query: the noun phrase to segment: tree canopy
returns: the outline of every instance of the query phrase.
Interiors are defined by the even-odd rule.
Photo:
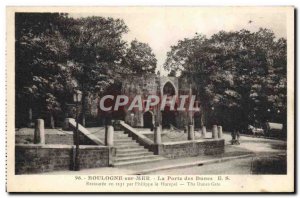
[[[67,59],[69,55],[69,44],[60,31],[61,23],[65,18],[64,14],[40,13],[16,13],[16,32],[15,36],[16,56],[16,102],[17,110],[20,109],[20,114],[25,113],[24,109],[29,108],[35,108],[35,111],[42,116],[49,113],[53,117],[53,113],[61,112],[61,101],[65,99],[65,96],[69,88],[71,80],[68,70],[67,63]],[[19,121],[20,117],[15,120]]]
[[[275,121],[285,123],[286,114],[286,40],[282,38],[276,39],[274,34],[271,30],[265,29],[261,29],[256,32],[251,32],[246,30],[242,30],[234,32],[226,32],[222,31],[208,38],[202,35],[197,34],[192,38],[187,38],[178,42],[168,53],[164,68],[171,72],[172,74],[176,73],[182,77],[188,78],[192,81],[196,82],[199,96],[200,96],[202,108],[211,113],[211,122],[218,122],[229,128],[239,128],[243,127],[247,124],[253,123],[260,124],[267,121]]]
[[[129,31],[126,25],[122,19],[99,17],[71,18],[67,14],[59,13],[16,13],[16,29],[15,33],[16,37],[16,107],[17,115],[16,119],[20,124],[28,122],[26,115],[33,113],[37,115],[29,115],[29,120],[34,117],[50,118],[52,127],[54,127],[54,120],[56,115],[62,115],[67,107],[68,103],[72,103],[72,94],[75,87],[79,88],[83,93],[83,98],[82,102],[84,108],[86,101],[86,97],[91,93],[99,93],[103,92],[110,86],[121,81],[123,77],[130,73],[136,73],[144,71],[149,72],[154,72],[156,65],[156,59],[151,49],[147,44],[141,43],[136,40],[132,41],[130,47],[122,37]]]
[[[145,43],[142,43],[136,40],[133,40],[130,45],[130,48],[129,48],[125,57],[124,63],[130,68],[132,72],[137,74],[150,73],[155,73],[156,66],[157,64],[157,60],[151,49],[149,45]]]

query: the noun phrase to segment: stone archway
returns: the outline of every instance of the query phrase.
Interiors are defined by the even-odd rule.
[[[148,111],[144,113],[143,116],[143,123],[144,123],[143,127],[146,128],[150,128],[152,131],[153,127],[153,113],[150,111]]]
[[[176,89],[174,85],[169,81],[165,83],[163,87],[163,95],[172,96],[176,95]]]
[[[166,105],[166,107],[161,111],[162,119],[162,127],[165,128],[170,128],[171,125],[176,126],[176,116],[175,111],[170,109],[170,106]],[[176,96],[176,89],[174,85],[169,81],[165,83],[163,87],[163,95],[165,95],[169,97]]]

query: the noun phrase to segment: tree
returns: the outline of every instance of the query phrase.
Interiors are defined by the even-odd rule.
[[[201,107],[207,111],[214,114],[215,122],[220,122],[228,128],[244,128],[246,124],[256,121],[261,123],[276,119],[267,113],[268,108],[276,109],[280,108],[278,112],[278,121],[285,122],[286,116],[284,108],[286,107],[286,43],[285,39],[276,39],[272,31],[265,29],[261,29],[256,32],[251,32],[244,30],[233,32],[226,32],[222,31],[207,39],[203,36],[197,34],[194,38],[181,40],[176,46],[172,46],[164,67],[170,71],[180,72],[181,77],[187,77],[196,82],[198,91],[201,101]]]
[[[157,64],[157,60],[151,49],[149,45],[145,43],[142,43],[136,40],[133,40],[130,45],[130,47],[127,51],[126,55],[124,59],[124,64],[129,68],[130,68],[132,73],[139,74],[151,73],[155,73],[156,66]]]
[[[120,77],[127,69],[121,66],[122,59],[125,55],[126,46],[126,42],[122,40],[122,35],[128,31],[127,27],[122,20],[118,19],[98,17],[88,17],[86,18],[74,19],[73,32],[69,35],[70,45],[70,60],[72,61],[73,69],[73,73],[83,94],[82,101],[82,124],[85,125],[86,98],[91,93],[98,92],[102,92],[113,83],[120,78]]]
[[[79,88],[83,93],[82,102],[82,124],[85,125],[85,121],[87,97],[91,95],[103,94],[109,87],[120,87],[119,84],[126,75],[135,73],[137,68],[141,72],[154,72],[156,64],[156,60],[150,47],[146,44],[141,43],[137,41],[132,42],[129,49],[127,43],[122,39],[124,34],[127,33],[128,29],[123,20],[103,17],[69,18],[67,14],[53,13],[16,13],[16,20],[16,116],[17,127],[32,122],[32,117],[36,118],[40,117],[49,119],[50,126],[55,127],[54,121],[66,111],[67,107],[67,103],[73,103],[71,101],[74,90]]]
[[[201,108],[201,121],[205,120],[205,113],[209,111],[212,105],[211,102],[214,94],[212,85],[210,83],[214,77],[217,66],[214,58],[219,52],[214,48],[210,45],[210,41],[204,36],[197,33],[193,38],[186,38],[183,40],[178,41],[177,45],[171,46],[171,50],[167,54],[167,58],[164,67],[167,70],[171,71],[172,75],[179,74],[180,77],[189,79],[190,83],[196,84],[196,91],[198,96],[201,102],[200,104]]]
[[[60,32],[61,22],[66,19],[66,14],[50,13],[16,13],[16,33],[16,40],[15,44],[16,52],[16,100],[16,121],[18,126],[32,121],[32,112],[36,112],[36,117],[42,117],[46,116],[45,113],[47,113],[50,119],[50,123],[51,127],[54,127],[54,114],[61,111],[61,102],[66,94],[70,80],[70,76],[64,71],[68,70],[67,61],[69,47],[68,43]],[[29,111],[29,118],[25,120],[21,118]],[[33,107],[36,111],[31,111]]]

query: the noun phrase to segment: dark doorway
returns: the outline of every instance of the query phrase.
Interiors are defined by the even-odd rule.
[[[175,89],[173,85],[174,84],[172,84],[169,82],[168,82],[164,85],[163,90],[163,94],[168,96],[172,96],[175,95]]]
[[[166,110],[165,108],[165,111],[163,111],[161,112],[162,116],[162,127],[165,128],[170,128],[171,124],[172,125],[176,127],[176,118],[175,111]]]
[[[153,127],[153,116],[151,112],[148,111],[144,113],[143,116],[144,124],[144,128],[148,128],[152,129]]]
[[[198,129],[202,128],[201,127],[201,114],[198,112],[197,111],[194,115],[194,127]]]
[[[172,125],[176,127],[176,117],[175,112],[174,110],[170,110],[170,106],[166,105],[166,106],[162,112],[161,110],[162,120],[162,127],[165,128],[170,128],[171,126]],[[171,82],[168,82],[164,85],[163,90],[163,95],[172,96],[176,95],[175,91],[175,87],[174,86]],[[175,105],[175,110],[176,108],[176,103]]]

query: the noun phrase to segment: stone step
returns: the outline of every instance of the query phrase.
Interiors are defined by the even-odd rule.
[[[164,160],[166,158],[160,157],[156,157],[154,158],[140,159],[128,161],[122,162],[117,162],[112,165],[116,167],[122,166],[133,165],[145,163],[151,162]]]
[[[127,145],[140,145],[136,142],[134,141],[128,142],[130,141],[119,142],[115,142],[114,140],[114,146]]]
[[[137,148],[145,148],[141,146],[138,144],[128,144],[126,145],[115,145],[113,146],[117,148],[118,151],[118,149],[122,149]]]
[[[113,139],[114,144],[120,144],[133,142],[134,143],[137,141],[130,139],[132,138],[115,138],[114,136],[114,141]],[[103,138],[101,137],[97,137],[100,139],[104,141],[105,141],[105,140],[104,136]]]
[[[131,142],[115,142],[114,140],[114,144],[115,146],[122,145],[138,145],[140,144],[132,140]]]
[[[124,140],[128,139],[133,140],[132,137],[127,136],[124,136],[120,137],[114,137],[114,140]]]
[[[142,146],[126,134],[119,131],[118,132],[114,134],[114,145],[116,148],[116,157],[115,155],[113,166],[122,166],[138,164],[147,163],[155,161],[157,161],[165,159],[164,157],[158,156],[149,151]]]
[[[130,138],[126,137],[128,138],[116,138],[114,137],[113,141],[116,142],[120,143],[121,142],[136,142]]]
[[[120,157],[124,157],[137,156],[146,156],[153,155],[153,153],[148,151],[149,150],[140,150],[142,151],[127,153],[116,153],[116,158]]]
[[[114,133],[114,137],[129,137],[128,134],[120,133]]]
[[[118,144],[119,143],[126,143],[135,142],[137,141],[127,138],[129,139],[115,139],[114,142]]]
[[[117,148],[116,153],[129,153],[143,151],[149,151],[143,147],[139,147],[137,148],[133,148],[125,149],[121,148],[123,149],[118,149]]]
[[[159,157],[156,155],[152,155],[154,154],[149,153],[149,155],[133,156],[129,156],[119,157],[114,160],[114,162],[122,162],[136,160],[147,159]]]
[[[123,139],[128,139],[132,140],[132,138],[127,135],[115,135],[114,133],[114,138],[113,136],[114,140]],[[106,138],[105,137],[105,135],[94,135],[102,139]]]

